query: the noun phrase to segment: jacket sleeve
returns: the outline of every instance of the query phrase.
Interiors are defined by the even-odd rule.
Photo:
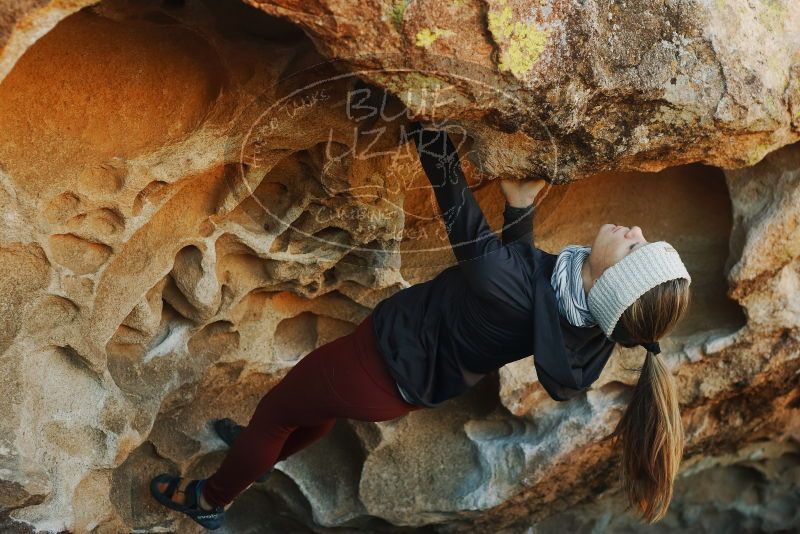
[[[519,240],[532,244],[533,232],[533,222],[534,208],[533,204],[526,207],[516,207],[512,206],[506,202],[503,214],[504,218],[502,233],[502,241],[505,245]]]
[[[411,131],[421,163],[433,189],[453,251],[471,289],[484,298],[503,301],[521,306],[525,306],[525,292],[521,286],[525,268],[520,264],[523,260],[517,252],[504,245],[492,230],[468,186],[461,167],[457,150],[445,131],[424,130],[418,122],[413,122]]]
[[[540,383],[551,398],[556,401],[568,401],[577,397],[589,389],[588,387],[580,389],[573,388],[562,384],[551,376],[547,372],[534,355],[533,360],[534,366]]]

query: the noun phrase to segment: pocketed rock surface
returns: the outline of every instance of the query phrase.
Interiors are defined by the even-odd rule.
[[[200,527],[154,503],[146,485],[160,471],[206,476],[215,470],[226,450],[207,423],[220,416],[247,422],[260,397],[309,351],[352,331],[380,300],[455,263],[433,195],[411,144],[400,141],[408,118],[447,119],[473,193],[499,235],[504,200],[494,179],[542,176],[552,182],[535,209],[535,245],[554,253],[568,243],[590,243],[600,223],[639,224],[648,240],[667,240],[678,249],[694,279],[690,315],[661,346],[679,387],[687,447],[670,512],[662,522],[645,528],[627,511],[617,478],[618,455],[607,439],[630,395],[644,350],[618,349],[590,392],[569,402],[553,402],[538,382],[530,357],[507,365],[440,407],[381,423],[340,420],[329,435],[277,465],[274,476],[244,493],[229,511],[226,532],[319,532],[338,527],[367,532],[561,532],[565,531],[650,532],[786,531],[800,529],[800,357],[800,33],[800,10],[793,2],[613,1],[308,2],[12,0],[0,6],[0,379],[0,530],[11,532],[192,532]]]

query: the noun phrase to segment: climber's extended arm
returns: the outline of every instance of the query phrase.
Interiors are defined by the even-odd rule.
[[[500,248],[502,244],[490,228],[481,209],[468,186],[461,167],[458,152],[445,130],[424,130],[418,122],[413,122],[411,131],[422,165],[434,191],[454,253],[459,262],[475,259]]]
[[[458,154],[446,131],[439,130],[433,131],[423,129],[420,123],[415,121],[411,125],[411,131],[422,165],[434,191],[454,253],[472,289],[483,297],[516,302],[520,302],[519,285],[522,268],[517,262],[521,261],[518,255],[509,250],[493,232],[488,224],[482,211],[469,188],[461,168]]]
[[[547,182],[541,179],[514,180],[508,179],[500,179],[501,189],[506,199],[504,211],[504,221],[502,233],[502,241],[504,245],[519,240],[532,244],[534,201],[541,190],[546,186]]]

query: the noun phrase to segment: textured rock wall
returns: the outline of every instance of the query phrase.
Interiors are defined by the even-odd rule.
[[[587,176],[602,170],[657,170],[668,166],[696,161],[728,167],[752,165],[769,152],[798,138],[800,119],[800,49],[800,11],[795,0],[752,2],[741,0],[467,0],[436,2],[401,0],[382,2],[247,0],[268,12],[289,18],[302,27],[327,56],[336,58],[376,84],[390,87],[413,109],[457,119],[480,141],[475,150],[492,176],[514,177],[545,174],[561,182]]]
[[[463,163],[490,223],[499,229],[503,199],[492,178],[543,173],[555,182],[536,212],[536,243],[547,251],[590,239],[599,224],[612,220],[641,225],[649,239],[667,239],[678,247],[695,280],[690,316],[663,346],[679,384],[688,439],[685,462],[670,515],[653,531],[797,528],[799,397],[800,144],[781,147],[798,139],[797,8],[789,2],[419,2],[358,3],[347,2],[255,3],[189,1],[19,2],[2,6],[0,48],[0,379],[5,392],[0,423],[0,506],[4,530],[107,532],[195,529],[150,501],[145,484],[158,471],[210,474],[225,452],[206,424],[212,417],[231,416],[245,423],[258,400],[303,354],[352,330],[378,301],[408,284],[428,279],[454,261],[429,188],[412,150],[404,160],[395,140],[405,105],[426,117],[442,115],[465,128]],[[552,402],[538,383],[529,358],[506,366],[446,405],[381,424],[341,420],[329,436],[280,464],[274,477],[244,494],[230,513],[230,531],[299,531],[345,525],[367,531],[393,531],[393,525],[459,531],[587,530],[642,531],[623,511],[614,452],[601,439],[611,431],[630,392],[642,352],[619,349],[590,393],[569,403]],[[381,117],[353,117],[352,100],[362,87],[353,73],[394,93]]]

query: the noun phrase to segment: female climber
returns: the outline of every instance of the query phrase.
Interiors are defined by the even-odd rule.
[[[638,226],[601,225],[591,246],[567,245],[555,256],[532,245],[534,200],[545,184],[544,180],[500,181],[506,201],[501,239],[492,232],[462,173],[458,153],[446,132],[415,121],[403,135],[413,139],[425,173],[431,182],[457,262],[428,281],[409,286],[378,303],[354,331],[309,352],[259,402],[246,428],[228,419],[214,421],[214,429],[231,448],[216,472],[207,479],[191,480],[166,474],[157,475],[150,483],[151,494],[163,505],[185,514],[208,529],[221,527],[226,507],[256,480],[263,480],[277,463],[326,435],[339,417],[376,422],[394,419],[424,407],[433,407],[464,392],[482,378],[505,364],[531,355],[540,383],[552,398],[561,402],[582,394],[598,377],[617,342],[626,347],[643,346],[647,351],[637,384],[620,421],[609,437],[621,446],[621,474],[628,499],[648,523],[661,519],[667,511],[683,449],[683,432],[673,378],[660,357],[658,341],[673,329],[688,308],[690,276],[675,249],[664,241],[647,242]]]

